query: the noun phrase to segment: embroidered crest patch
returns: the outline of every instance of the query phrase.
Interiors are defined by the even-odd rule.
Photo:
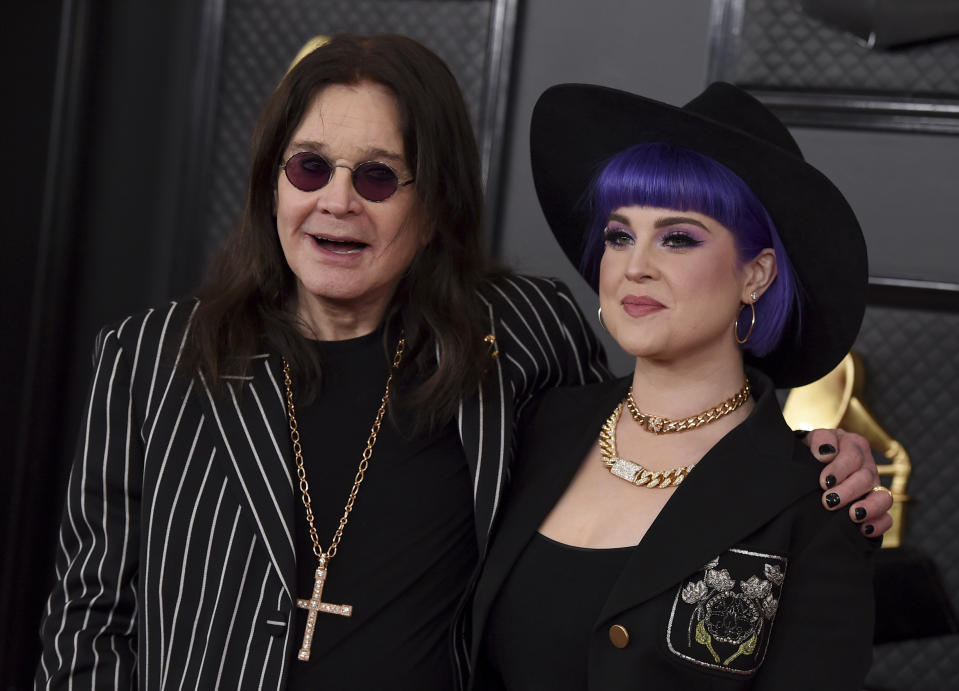
[[[707,667],[739,674],[749,674],[757,670],[764,658],[778,606],[788,560],[781,556],[732,548],[705,565],[702,570],[684,580],[678,589],[673,604],[667,629],[667,645],[670,651],[688,661]]]

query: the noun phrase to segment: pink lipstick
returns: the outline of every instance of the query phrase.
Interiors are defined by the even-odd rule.
[[[652,298],[645,296],[627,295],[621,301],[624,311],[632,317],[642,317],[659,311],[665,309],[664,305]]]

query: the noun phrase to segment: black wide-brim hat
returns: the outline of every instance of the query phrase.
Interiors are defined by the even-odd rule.
[[[594,219],[586,200],[591,183],[608,160],[628,147],[645,142],[663,142],[702,153],[731,169],[745,181],[770,213],[801,285],[802,317],[797,333],[796,324],[788,325],[780,346],[762,359],[746,355],[746,361],[768,374],[779,387],[794,387],[814,381],[829,372],[852,347],[864,315],[868,277],[866,246],[858,220],[842,194],[830,180],[807,162],[785,126],[760,102],[732,84],[718,82],[681,108],[615,89],[593,85],[563,84],[551,87],[540,96],[532,114],[530,140],[533,177],[540,204],[557,241],[579,270],[587,233]]]

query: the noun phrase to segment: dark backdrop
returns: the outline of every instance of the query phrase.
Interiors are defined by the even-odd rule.
[[[7,85],[4,102],[4,240],[2,253],[3,316],[0,454],[3,559],[0,568],[0,688],[27,688],[38,653],[37,626],[43,601],[52,581],[53,538],[60,514],[65,480],[88,378],[93,338],[99,325],[186,289],[189,276],[178,285],[168,269],[174,249],[165,239],[180,210],[174,170],[180,165],[187,94],[178,86],[189,73],[194,9],[184,2],[41,0],[11,4],[3,32]]]

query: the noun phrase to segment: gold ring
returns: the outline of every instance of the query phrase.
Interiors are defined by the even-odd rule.
[[[880,485],[876,485],[870,490],[873,492],[879,492],[879,491],[888,493],[890,497],[894,499],[894,495],[892,491],[884,486]]]

